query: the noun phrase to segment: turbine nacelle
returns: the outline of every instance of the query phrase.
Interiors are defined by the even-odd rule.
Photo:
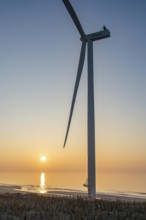
[[[108,29],[104,29],[104,30],[90,34],[84,36],[79,39],[82,41],[86,41],[86,42],[90,40],[93,41],[95,41],[110,37],[110,31]]]

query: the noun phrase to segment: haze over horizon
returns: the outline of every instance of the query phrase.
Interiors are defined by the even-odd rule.
[[[43,169],[47,172],[74,172],[86,171],[87,167],[87,76],[86,60],[84,67],[66,148],[63,150],[63,145],[76,75],[81,45],[80,37],[62,2],[55,0],[27,0],[23,1],[15,0],[0,0],[0,25],[1,29],[0,42],[0,98],[1,102],[0,113],[0,172],[18,172],[39,171]],[[146,1],[121,0],[82,0],[78,1],[70,0],[77,14],[86,33],[98,32],[104,25],[111,31],[111,38],[94,43],[94,75],[96,134],[96,166],[97,172],[129,172],[142,173],[146,172],[146,140],[145,136],[146,126],[146,67],[145,63],[146,53],[146,21],[145,17]],[[44,166],[40,162],[40,155],[46,155],[47,161]]]

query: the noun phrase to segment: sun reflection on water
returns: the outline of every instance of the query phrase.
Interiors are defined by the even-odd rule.
[[[40,188],[39,192],[42,193],[46,193],[45,184],[45,173],[41,173],[40,178]]]

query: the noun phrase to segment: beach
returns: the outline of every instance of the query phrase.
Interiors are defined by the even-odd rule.
[[[0,184],[0,194],[10,193],[11,194],[19,193],[22,194],[36,194],[45,196],[49,196],[68,197],[78,197],[87,198],[88,196],[87,191],[73,189],[61,188],[52,188],[50,187],[42,188],[38,185],[18,185],[4,184]],[[146,202],[146,193],[127,192],[97,192],[96,197],[97,200],[102,200],[115,201],[117,200],[129,202]]]

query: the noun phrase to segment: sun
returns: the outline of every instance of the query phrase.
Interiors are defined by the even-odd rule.
[[[41,156],[41,161],[44,162],[47,160],[46,156],[42,155],[44,156]]]

